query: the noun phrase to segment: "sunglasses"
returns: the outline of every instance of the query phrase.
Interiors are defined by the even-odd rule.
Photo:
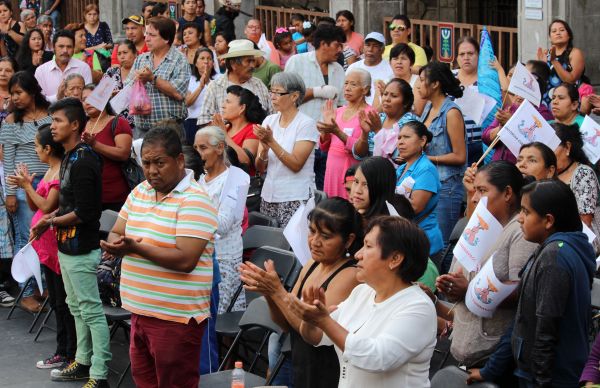
[[[407,27],[400,25],[390,24],[389,26],[389,30],[391,31],[400,30],[398,31],[403,32],[407,30]]]

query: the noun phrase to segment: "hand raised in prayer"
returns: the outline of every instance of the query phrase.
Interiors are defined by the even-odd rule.
[[[359,122],[362,130],[366,133],[372,131],[376,133],[382,128],[382,123],[380,118],[376,111],[372,110],[370,111],[361,110],[359,113]]]
[[[122,257],[129,254],[135,253],[138,245],[142,240],[142,238],[138,238],[134,239],[129,237],[124,236],[120,236],[119,238],[111,243],[103,240],[100,241],[101,248],[110,254],[117,257]]]

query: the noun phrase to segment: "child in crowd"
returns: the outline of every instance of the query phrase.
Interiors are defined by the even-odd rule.
[[[280,59],[280,66],[283,71],[285,69],[285,65],[290,57],[296,53],[296,47],[291,33],[284,27],[278,27],[276,31],[274,38],[274,45],[278,52]]]

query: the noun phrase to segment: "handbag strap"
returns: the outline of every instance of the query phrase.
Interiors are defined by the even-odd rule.
[[[421,222],[425,219],[432,213],[435,208],[435,206],[433,207],[419,217],[413,219],[413,222],[418,225]]]

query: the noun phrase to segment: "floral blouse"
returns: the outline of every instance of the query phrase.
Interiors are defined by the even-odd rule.
[[[92,47],[104,43],[112,44],[113,42],[112,36],[110,28],[106,22],[100,22],[96,33],[92,35],[91,33],[86,30],[86,47]]]

